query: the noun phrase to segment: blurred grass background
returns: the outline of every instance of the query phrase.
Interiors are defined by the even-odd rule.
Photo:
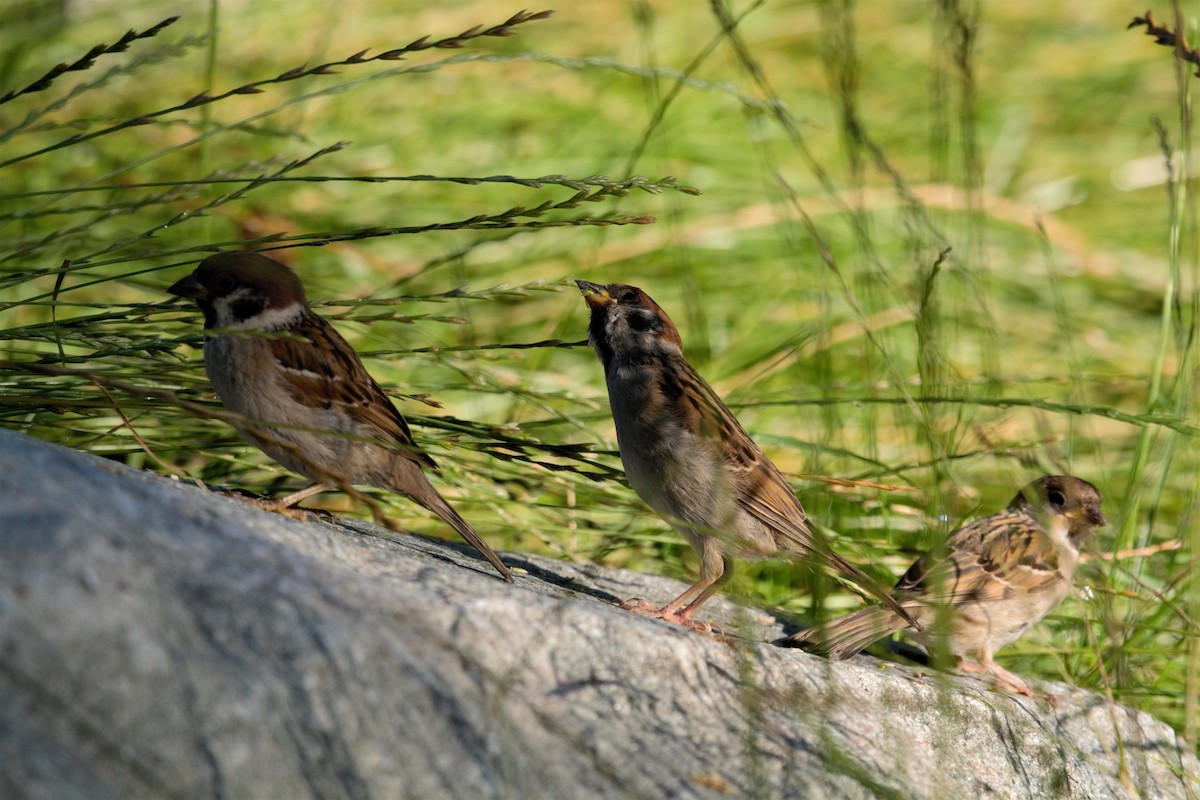
[[[1008,669],[1099,689],[1168,720],[1195,746],[1200,730],[1200,591],[1196,574],[1197,411],[1194,406],[1197,265],[1192,181],[1173,180],[1190,164],[1189,96],[1171,50],[1124,26],[1145,8],[1100,0],[1058,3],[716,2],[594,0],[513,27],[513,37],[486,36],[357,64],[412,42],[500,24],[521,9],[483,1],[215,2],[190,4],[179,21],[0,104],[0,352],[0,424],[123,462],[263,492],[302,484],[186,401],[216,407],[200,362],[200,315],[162,290],[216,247],[260,246],[297,268],[320,312],[335,320],[410,420],[418,440],[444,468],[440,486],[492,545],[693,578],[689,549],[622,484],[600,364],[584,346],[586,308],[568,278],[634,283],[648,290],[680,326],[689,357],[793,482],[810,515],[834,532],[838,551],[889,581],[963,520],[995,511],[1038,474],[1071,472],[1098,484],[1110,522],[1095,544],[1097,557],[1142,548],[1134,557],[1093,559],[1080,570],[1081,594],[1000,657]],[[51,69],[178,13],[162,0],[11,0],[0,9],[0,95],[30,86]],[[852,608],[859,599],[836,593],[814,611],[804,570],[774,562],[741,565],[731,592],[802,619]],[[647,178],[636,185],[384,180],[403,176],[540,178]],[[410,503],[381,496],[391,516],[416,530],[449,534]],[[608,196],[531,217],[510,210],[566,202],[581,188]],[[367,512],[335,493],[316,501],[341,512]]]

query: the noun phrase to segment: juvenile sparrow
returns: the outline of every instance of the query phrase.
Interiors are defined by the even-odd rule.
[[[284,466],[314,481],[314,485],[266,506],[279,511],[321,491],[358,484],[374,485],[404,495],[442,518],[483,555],[508,582],[512,572],[430,484],[422,469],[437,468],[433,460],[416,446],[406,422],[348,344],[333,327],[309,307],[299,277],[285,265],[255,252],[220,253],[203,260],[194,272],[171,286],[167,292],[195,300],[203,313],[206,330],[213,331],[203,347],[207,374],[226,409],[248,419],[234,426],[243,437]]]
[[[629,483],[649,506],[666,517],[701,557],[699,581],[661,608],[636,598],[623,606],[643,615],[705,630],[709,626],[692,621],[696,611],[730,575],[733,555],[758,560],[778,553],[819,558],[907,616],[883,587],[832,551],[810,530],[804,510],[780,472],[751,439],[727,407],[684,358],[680,333],[664,311],[641,289],[621,284],[601,285],[580,280],[576,282],[590,308],[589,340],[603,365],[622,463]]]
[[[995,650],[1015,640],[1047,615],[1068,594],[1079,560],[1079,546],[1096,528],[1106,525],[1099,492],[1092,484],[1073,476],[1045,476],[1025,487],[1003,511],[960,528],[949,537],[944,547],[921,556],[897,583],[893,594],[925,630],[909,634],[928,648],[941,647],[958,658],[962,668],[991,674],[1001,687],[1024,695],[1035,696],[1021,679],[993,662]],[[909,626],[889,608],[871,606],[785,639],[782,644],[808,647],[843,659],[851,657],[873,642]],[[966,655],[977,659],[977,665],[963,660]]]

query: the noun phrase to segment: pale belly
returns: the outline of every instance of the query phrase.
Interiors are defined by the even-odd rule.
[[[700,549],[703,538],[713,538],[714,531],[725,543],[722,550],[735,552],[743,557],[756,558],[775,552],[773,540],[761,526],[740,512],[732,496],[720,443],[697,437],[666,410],[655,413],[636,377],[622,382],[610,381],[609,389],[621,458],[629,483],[647,505],[668,519],[695,549]]]
[[[1016,597],[984,603],[971,604],[958,611],[951,612],[949,623],[950,639],[946,648],[956,656],[989,657],[999,649],[1019,638],[1040,621],[1062,600],[1070,585],[1065,581],[1059,590],[1043,592],[1031,597]],[[909,629],[909,635],[928,648],[938,646],[935,642],[941,635],[939,624],[945,630],[945,621],[940,619],[934,610],[926,609],[918,618],[926,630],[918,634]]]

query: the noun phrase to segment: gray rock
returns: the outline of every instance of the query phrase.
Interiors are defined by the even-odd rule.
[[[972,679],[936,678],[864,657],[840,664],[761,643],[782,632],[775,618],[716,599],[710,611],[737,632],[725,642],[624,613],[611,602],[633,594],[665,599],[683,587],[674,582],[617,570],[517,555],[506,556],[521,571],[515,586],[505,584],[459,543],[396,535],[359,521],[302,524],[187,485],[0,430],[0,797],[164,797],[586,798],[756,797],[1187,797],[1200,771],[1195,757],[1167,725],[1090,693],[1057,686],[1059,706],[1001,695]]]

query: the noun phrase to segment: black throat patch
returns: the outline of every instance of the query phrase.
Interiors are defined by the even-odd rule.
[[[595,350],[606,372],[614,356],[613,350],[607,341],[606,330],[606,322],[608,310],[604,308],[593,308],[590,315],[589,328],[589,342]]]

